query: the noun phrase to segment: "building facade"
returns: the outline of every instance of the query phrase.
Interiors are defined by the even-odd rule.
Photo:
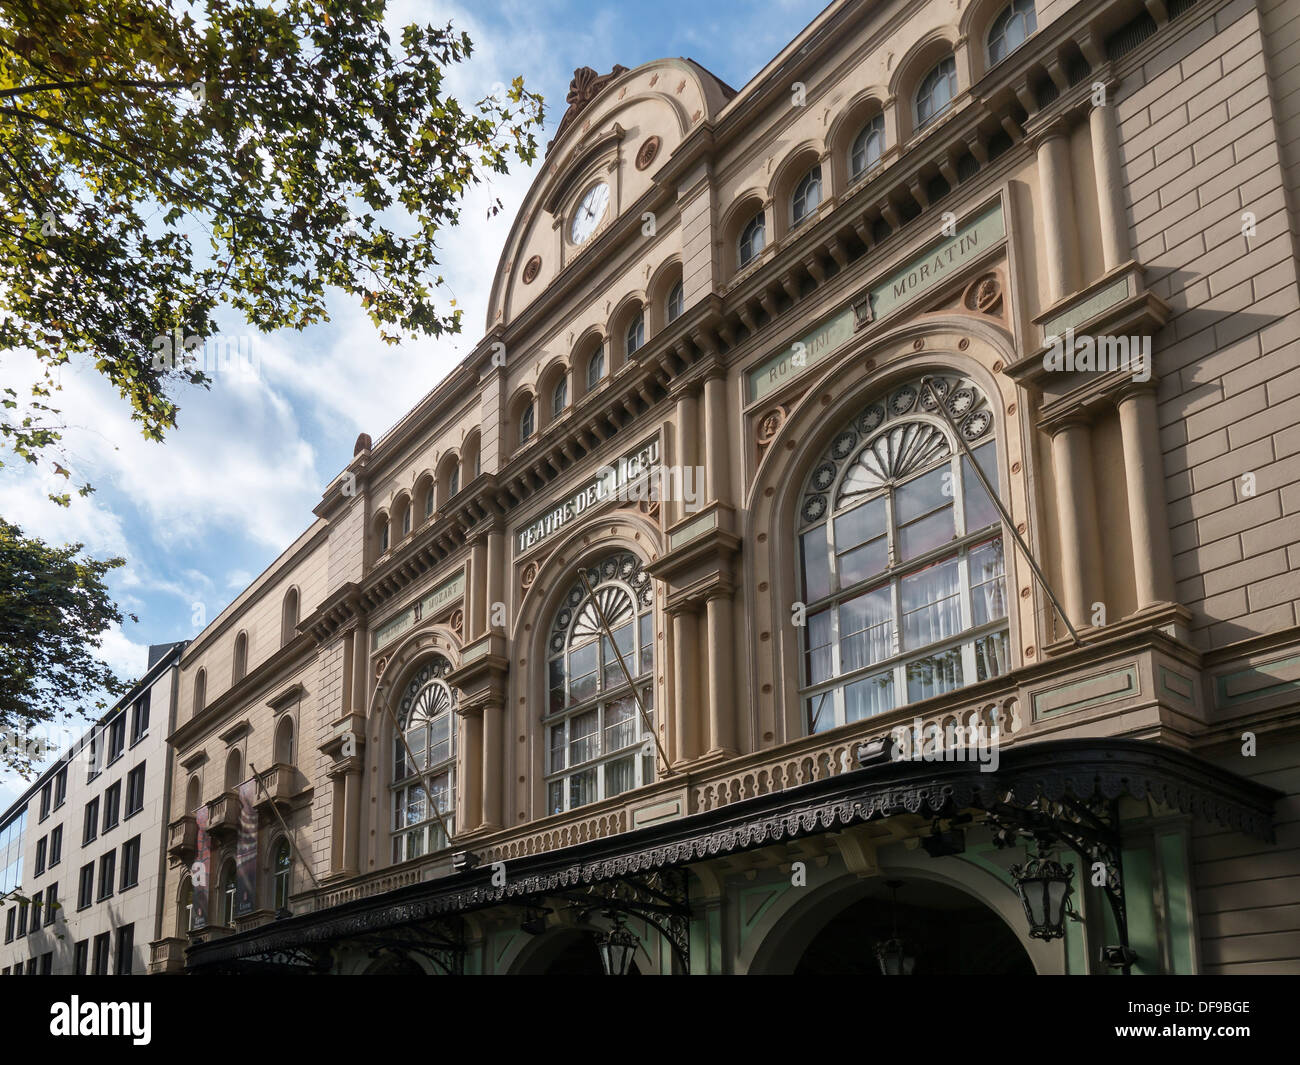
[[[158,937],[162,915],[167,811],[171,765],[166,739],[175,724],[174,709],[184,642],[150,647],[148,672],[97,723],[47,768],[0,820],[0,859],[4,864],[0,889],[4,932],[0,955],[0,975],[144,975],[149,965],[151,940]]]
[[[833,3],[739,92],[687,59],[575,73],[561,124],[500,256],[482,342],[377,443],[364,434],[299,539],[184,650],[181,661],[163,925],[150,970],[451,973],[674,972],[1295,972],[1300,962],[1295,916],[1300,726],[1300,388],[1295,193],[1300,134],[1300,19],[1280,0],[972,0]],[[1069,917],[1021,904],[1069,875]]]

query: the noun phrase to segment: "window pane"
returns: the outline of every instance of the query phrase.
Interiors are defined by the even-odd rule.
[[[882,536],[840,556],[839,561],[839,579],[841,590],[884,571],[888,565],[887,538]]]
[[[812,734],[823,732],[835,726],[834,713],[834,691],[814,696],[808,700],[809,729]]]
[[[955,648],[908,664],[907,669],[908,701],[915,701],[957,689],[963,685],[960,649]]]
[[[972,532],[996,524],[1001,520],[997,509],[972,466],[969,457],[962,456],[966,532]],[[990,444],[973,451],[980,468],[994,485],[998,483],[995,448]]]
[[[970,553],[970,576],[972,596],[972,621],[976,626],[1006,616],[1003,545],[1001,539],[973,548]]]
[[[802,535],[803,577],[805,601],[814,602],[830,594],[830,574],[829,551],[826,526],[820,526]]]
[[[428,765],[435,765],[447,760],[450,755],[450,742],[449,715],[444,713],[429,724],[429,746]]]
[[[959,575],[957,560],[953,558],[930,566],[901,580],[900,588],[903,623],[904,650],[923,647],[956,634],[960,628]]]
[[[614,645],[606,638],[602,637],[600,641],[604,667],[604,680],[603,687],[607,689],[624,683],[624,675],[614,651]],[[622,654],[624,664],[630,672],[635,672],[635,664],[632,656],[634,648],[634,631],[632,622],[628,623],[613,631],[614,640],[618,650]]]
[[[832,639],[832,614],[830,610],[825,610],[808,618],[807,637],[808,642],[807,661],[808,683],[815,684],[829,679],[833,676]]]
[[[902,525],[952,502],[951,467],[946,464],[898,487],[895,494],[895,511],[897,524]]]
[[[635,762],[634,757],[630,756],[608,763],[605,767],[605,797],[611,797],[632,789],[635,785]]]
[[[629,696],[608,705],[605,709],[605,734],[604,751],[609,752],[620,750],[636,742],[636,723],[637,713],[634,700]]]
[[[846,723],[850,723],[891,710],[894,706],[893,681],[893,671],[888,671],[853,683],[845,687],[844,691]]]
[[[974,643],[977,677],[980,681],[1003,675],[1011,669],[1008,633],[1004,631],[977,639]]]
[[[564,781],[553,781],[548,787],[548,807],[551,813],[559,813],[563,812],[564,786]]]
[[[950,543],[955,536],[954,509],[949,506],[936,513],[920,519],[899,529],[899,561],[905,561]]]
[[[572,809],[593,801],[597,798],[597,770],[593,768],[575,774],[568,778],[569,790],[569,808]]]
[[[840,647],[842,672],[848,672],[889,657],[893,654],[894,626],[891,588],[886,586],[874,590],[840,605]]]
[[[571,718],[569,724],[569,758],[572,766],[593,758],[599,753],[598,716],[597,711],[593,710]]]
[[[570,654],[570,689],[572,701],[579,702],[591,697],[597,691],[597,674],[599,645],[594,641]]]
[[[565,735],[565,729],[563,724],[552,726],[550,733],[550,772],[556,772],[565,768],[565,752],[566,748]]]
[[[640,653],[639,668],[635,670],[638,675],[651,672],[653,668],[654,642],[653,617],[651,613],[645,613],[639,620],[640,631],[639,633]]]
[[[879,497],[838,516],[835,520],[834,536],[837,551],[842,552],[881,535],[887,531],[887,518],[884,497]]]
[[[552,713],[562,710],[565,702],[565,678],[563,660],[558,658],[550,661],[549,672],[549,686],[550,690],[549,709]]]

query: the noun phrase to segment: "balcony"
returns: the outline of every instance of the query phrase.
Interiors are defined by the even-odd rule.
[[[242,804],[238,792],[232,790],[224,793],[208,804],[209,820],[208,818],[207,832],[213,839],[219,841],[230,838],[237,834]]]
[[[167,852],[169,858],[181,865],[189,865],[194,859],[197,852],[197,823],[193,815],[187,814],[169,824]]]
[[[184,972],[185,964],[185,952],[189,944],[186,939],[172,937],[150,943],[151,953],[148,969],[149,975],[179,974]]]
[[[275,814],[274,810],[278,807],[282,815],[286,812],[294,797],[301,793],[300,776],[296,768],[289,764],[277,763],[262,773],[259,779],[260,786],[257,791],[256,809],[268,817],[274,818]]]

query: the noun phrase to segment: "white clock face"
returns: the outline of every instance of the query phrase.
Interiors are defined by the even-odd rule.
[[[591,236],[604,216],[609,203],[610,191],[607,184],[599,183],[588,190],[577,208],[571,224],[571,237],[574,244],[582,244]]]

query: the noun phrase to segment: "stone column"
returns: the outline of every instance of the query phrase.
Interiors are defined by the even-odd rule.
[[[725,377],[721,371],[707,378],[704,387],[706,416],[705,439],[705,460],[708,501],[729,502],[730,494],[729,457],[728,452],[726,385]]]
[[[1063,422],[1053,430],[1052,453],[1058,523],[1063,605],[1070,620],[1078,629],[1091,624],[1091,605],[1103,591],[1101,557],[1095,515],[1095,496],[1091,455],[1091,431],[1088,423],[1080,419]]]
[[[1105,272],[1109,271],[1128,261],[1132,256],[1129,233],[1124,208],[1117,128],[1114,108],[1108,86],[1107,103],[1090,109],[1089,120],[1095,178],[1098,196],[1101,237]]]
[[[709,594],[706,605],[706,620],[709,667],[707,680],[709,701],[710,745],[709,754],[734,754],[736,750],[735,731],[735,693],[738,671],[734,650],[731,596],[726,589],[715,587]]]
[[[458,805],[463,812],[463,823],[455,827],[457,833],[473,830],[481,825],[482,819],[484,770],[486,761],[484,751],[482,710],[478,707],[470,707],[459,711],[464,727],[464,747],[459,762],[461,777],[461,801]]]
[[[683,607],[672,615],[674,723],[674,744],[678,763],[698,756],[698,745],[696,737],[696,724],[699,712],[698,631],[698,618],[691,608]]]
[[[506,566],[504,533],[499,529],[493,529],[487,535],[486,586],[486,631],[491,630],[494,604],[504,601],[505,574]]]
[[[481,801],[481,827],[494,830],[503,824],[502,809],[502,796],[505,784],[504,773],[503,729],[504,707],[498,702],[488,702],[482,708],[482,778]]]
[[[1128,387],[1117,400],[1125,462],[1126,491],[1132,539],[1138,609],[1174,600],[1171,546],[1165,503],[1163,466],[1158,431],[1155,385],[1154,380]]]
[[[487,632],[487,548],[484,540],[482,536],[473,543],[471,550],[470,579],[466,588],[469,608],[467,622],[467,631],[470,641],[481,637]]]
[[[1048,302],[1053,304],[1076,290],[1074,247],[1077,231],[1074,210],[1068,130],[1062,122],[1043,131],[1036,145],[1041,216],[1044,239],[1045,268],[1048,280]]]
[[[345,819],[343,831],[343,872],[353,874],[360,872],[360,845],[362,832],[361,811],[362,774],[359,763],[355,769],[349,768],[344,777],[344,815]]]
[[[697,444],[698,402],[695,393],[690,390],[684,390],[678,395],[676,405],[675,448],[675,461],[683,468],[697,464]],[[679,500],[672,510],[673,520],[680,520],[685,514],[684,504]]]

